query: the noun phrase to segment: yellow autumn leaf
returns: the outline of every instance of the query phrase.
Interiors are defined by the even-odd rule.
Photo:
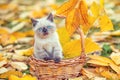
[[[102,56],[94,55],[88,55],[88,57],[94,60],[95,60],[106,63],[111,64],[115,63],[110,59]]]
[[[22,50],[16,50],[15,52],[20,55],[27,56],[31,56],[33,53],[33,49],[34,51],[33,47],[30,48]]]
[[[79,20],[80,22],[80,18],[78,17],[80,17],[79,13],[80,15],[79,11],[80,10],[76,8],[74,9],[70,12],[69,13],[66,19],[66,28],[69,34],[72,35],[79,26],[80,24]]]
[[[20,80],[20,78],[14,75],[10,75],[9,78],[9,80]]]
[[[90,60],[88,61],[87,62],[87,63],[96,64],[96,65],[105,66],[109,66],[108,63],[96,60]]]
[[[96,19],[99,15],[100,11],[100,6],[95,2],[94,1],[90,7],[90,11],[91,11],[93,15],[91,16],[94,16]]]
[[[78,14],[80,15],[78,16],[76,14],[77,18],[79,18],[80,22],[79,23],[80,23],[80,25],[82,25],[82,26],[86,27],[86,28],[90,26],[91,26],[89,22],[89,19],[88,19],[88,8],[87,8],[87,4],[86,4],[85,0],[82,0],[80,1],[78,9],[79,9]],[[80,12],[79,12],[80,11]]]
[[[101,31],[103,31],[114,30],[113,27],[113,25],[111,21],[107,15],[102,15],[104,16],[100,16],[99,19],[99,23]]]
[[[100,5],[102,9],[104,6],[104,0],[100,0]]]
[[[113,63],[108,65],[115,71],[116,72],[118,73],[116,74],[120,74],[120,67]]]
[[[120,52],[116,53],[113,52],[110,56],[110,57],[118,66],[120,63]]]
[[[4,34],[8,34],[9,32],[10,31],[6,28],[2,28],[1,26],[0,31],[0,35]]]
[[[22,72],[13,70],[9,70],[9,71],[2,74],[0,74],[0,78],[7,78],[11,75],[15,75],[21,77],[22,76]]]
[[[109,71],[104,71],[100,73],[103,77],[113,80],[118,80],[118,78],[117,74],[113,73]]]
[[[67,43],[63,46],[63,51],[64,55],[66,58],[70,58],[78,56],[80,56],[81,50],[81,41],[79,40],[74,40],[72,41],[71,41]],[[96,42],[93,42],[91,38],[86,38],[85,41],[85,52],[86,54],[92,52],[99,50],[101,50],[101,49],[98,44],[94,43]]]
[[[15,33],[10,34],[16,37],[16,39],[22,38],[27,36],[22,32],[13,32]]]
[[[65,27],[60,27],[62,28],[58,28],[57,30],[59,37],[60,42],[63,47],[67,42],[71,41],[70,40],[70,37]]]
[[[77,4],[78,0],[68,0],[70,1],[66,2],[57,9],[56,12],[57,15],[66,16],[67,16],[69,12],[73,9],[74,9],[75,5]]]
[[[23,77],[19,77],[15,75],[11,75],[9,78],[9,80],[36,80],[36,78],[31,76],[32,75],[24,75]]]
[[[6,45],[10,44],[15,43],[16,39],[17,41],[16,37],[10,34],[5,34],[1,35],[0,39],[0,43],[5,46]]]

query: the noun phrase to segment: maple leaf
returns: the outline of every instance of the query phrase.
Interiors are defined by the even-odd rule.
[[[66,58],[70,58],[78,56],[80,56],[81,50],[81,45],[80,40],[74,40],[72,41],[71,41],[67,43],[63,46],[63,51],[64,55]],[[85,52],[86,54],[92,52],[99,50],[101,50],[101,49],[98,44],[94,43],[96,42],[93,42],[91,38],[86,38],[85,41]],[[91,46],[91,47],[90,48],[90,46]]]

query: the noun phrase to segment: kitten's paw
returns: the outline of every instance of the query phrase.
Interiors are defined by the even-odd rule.
[[[61,60],[61,59],[57,57],[58,58],[54,58],[55,63],[59,63]]]
[[[53,59],[49,57],[44,57],[45,62],[46,61],[51,60]]]

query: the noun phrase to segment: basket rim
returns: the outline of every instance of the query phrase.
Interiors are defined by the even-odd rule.
[[[53,65],[57,66],[61,66],[72,65],[80,63],[80,64],[84,64],[86,62],[86,58],[84,57],[77,57],[70,59],[64,59],[59,62],[60,63],[55,63],[53,60],[45,61],[41,59],[38,59],[36,58],[32,55],[29,59],[30,64],[31,62],[31,61],[35,63],[36,64],[37,62],[37,65],[49,66],[52,65],[53,67]]]

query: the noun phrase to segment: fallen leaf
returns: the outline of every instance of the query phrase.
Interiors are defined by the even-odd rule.
[[[15,43],[16,39],[17,41],[16,37],[10,34],[4,34],[2,35],[1,35],[0,39],[0,43],[5,46],[6,45]]]
[[[102,76],[108,79],[114,80],[118,80],[118,78],[117,74],[113,73],[109,71],[104,71],[100,73]]]
[[[36,80],[36,77],[34,77],[30,75],[24,75],[23,77],[19,77],[15,75],[11,75],[10,77],[9,75],[9,80]]]
[[[10,31],[6,28],[2,28],[1,26],[0,31],[0,35],[4,34],[8,34],[9,32]]]
[[[7,61],[6,60],[2,60],[1,62],[0,60],[0,67],[5,66],[3,65],[7,64]]]
[[[118,66],[120,63],[120,52],[116,53],[113,52],[110,56],[110,57]]]
[[[1,67],[0,70],[0,74],[2,74],[8,71],[8,69],[4,67]]]
[[[83,68],[81,72],[82,74],[88,77],[88,79],[94,78],[96,75],[95,74],[91,72],[86,69]]]
[[[0,78],[7,78],[11,75],[15,75],[21,77],[22,76],[22,72],[13,70],[10,70],[2,74],[0,74]]]
[[[10,65],[15,69],[16,69],[20,71],[27,70],[28,68],[28,66],[23,62],[10,62]]]
[[[16,50],[15,53],[23,56],[31,56],[33,53],[33,47],[30,48],[22,50]]]
[[[86,62],[88,63],[95,64],[101,66],[109,66],[109,64],[101,61],[95,60],[90,60]]]
[[[116,72],[118,73],[116,74],[120,74],[120,67],[113,63],[108,65],[115,71]]]
[[[113,64],[114,62],[110,59],[102,56],[94,55],[88,55],[88,57],[94,60],[95,60],[109,64]]]

